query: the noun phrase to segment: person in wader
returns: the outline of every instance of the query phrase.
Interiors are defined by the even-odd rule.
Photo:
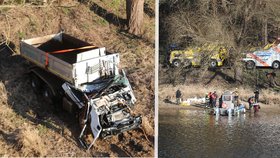
[[[209,100],[208,105],[210,108],[212,105],[212,101],[213,103],[212,96],[212,92],[209,92],[208,95]]]
[[[182,93],[181,92],[179,88],[176,92],[176,102],[178,106],[181,102]]]
[[[240,104],[239,97],[238,89],[237,87],[233,93],[234,97],[234,105],[237,106]]]
[[[249,105],[249,109],[250,111],[252,107],[254,102],[254,97],[252,95],[248,100]]]
[[[259,101],[259,90],[258,89],[254,92],[255,96],[255,103],[258,103]]]
[[[211,96],[212,100],[212,107],[216,107],[216,103],[217,99],[218,95],[217,97],[216,91],[214,91]]]
[[[222,99],[223,95],[221,95],[219,99],[219,108],[222,108],[223,100]]]

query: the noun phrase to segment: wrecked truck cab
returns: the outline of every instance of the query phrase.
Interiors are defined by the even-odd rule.
[[[86,86],[89,89],[84,89],[84,92],[80,90],[80,94],[76,93],[75,95],[73,88],[70,84],[63,84],[63,89],[68,92],[69,97],[75,98],[77,105],[81,105],[78,107],[84,112],[83,117],[84,126],[79,138],[83,146],[88,149],[91,147],[98,138],[105,138],[122,133],[123,132],[137,128],[141,125],[142,121],[141,116],[133,116],[131,113],[131,109],[136,101],[132,88],[123,70],[121,74],[107,79],[103,79],[106,84],[104,82],[90,83]],[[87,144],[83,137],[85,133],[85,128],[90,128],[92,134],[94,138],[94,140],[91,144]],[[80,96],[85,95],[84,98]],[[97,89],[93,89],[94,86]]]

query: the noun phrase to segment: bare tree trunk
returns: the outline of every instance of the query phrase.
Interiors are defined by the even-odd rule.
[[[142,32],[142,27],[144,11],[144,0],[126,0],[126,10],[127,16],[128,28],[128,32],[135,35],[140,35]]]
[[[217,0],[212,0],[213,14],[214,17],[216,17],[218,9],[217,6],[218,8],[217,4]]]
[[[267,25],[267,19],[265,16],[264,23],[264,45],[267,45],[268,41],[268,31],[267,28],[268,30]]]

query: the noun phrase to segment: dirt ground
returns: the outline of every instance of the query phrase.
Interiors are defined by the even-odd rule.
[[[0,156],[93,156],[111,156],[115,157],[119,156],[152,157],[154,154],[154,13],[154,2],[150,1],[146,1],[143,29],[143,36],[137,37],[126,33],[123,21],[125,18],[125,0],[116,1],[102,0],[98,1],[81,3],[74,1],[65,1],[65,3],[42,7],[34,7],[26,6],[6,8],[0,8],[0,34],[4,35],[10,42],[10,46],[14,51],[13,53],[6,47],[2,45],[0,50],[0,144]],[[98,140],[94,147],[90,151],[86,151],[81,148],[78,142],[77,138],[80,131],[75,117],[65,112],[55,112],[51,106],[43,102],[42,99],[34,94],[31,88],[28,73],[28,68],[32,65],[18,55],[19,51],[19,43],[20,39],[25,39],[59,32],[61,29],[70,34],[95,45],[105,47],[110,51],[120,53],[121,57],[121,65],[126,71],[130,80],[137,99],[137,103],[134,109],[134,113],[142,115],[143,119],[141,129],[137,129],[103,140]]]

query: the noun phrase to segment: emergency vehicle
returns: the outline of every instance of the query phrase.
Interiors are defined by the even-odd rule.
[[[246,63],[246,68],[248,69],[252,69],[256,67],[265,67],[269,68],[278,69],[280,68],[280,44],[278,44],[278,45],[270,47],[270,48],[266,50],[262,50],[256,51],[255,52],[246,54],[246,58],[241,59]]]
[[[169,64],[170,64],[175,67],[185,66],[186,67],[190,66],[197,67],[201,66],[201,61],[204,55],[208,54],[210,59],[209,66],[210,68],[214,68],[223,66],[225,61],[229,56],[229,52],[227,48],[221,45],[217,44],[204,44],[203,46],[199,47],[189,47],[188,49],[184,50],[174,50],[170,52],[169,60]]]

